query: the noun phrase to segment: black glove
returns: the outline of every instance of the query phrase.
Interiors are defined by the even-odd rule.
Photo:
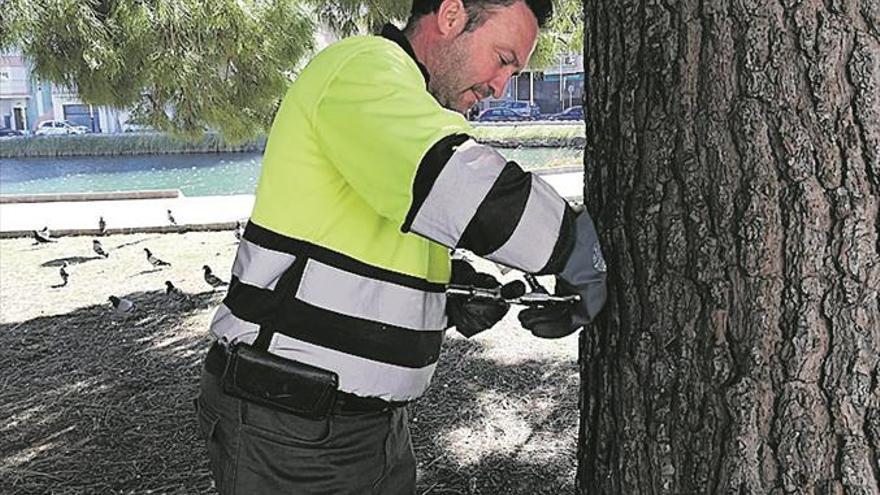
[[[534,335],[544,338],[559,338],[569,335],[591,321],[600,311],[606,301],[606,267],[594,225],[588,213],[582,212],[575,221],[575,244],[563,270],[557,277],[555,295],[579,295],[581,299],[577,304],[557,304],[523,310],[518,316],[523,327],[529,329]]]
[[[503,318],[509,309],[509,304],[505,301],[499,301],[471,299],[463,297],[448,297],[446,309],[450,325],[456,327],[459,333],[469,338],[480,332],[490,328]],[[496,278],[488,274],[477,272],[467,261],[455,259],[452,262],[452,270],[451,283],[458,285],[469,285],[480,288],[491,289],[497,288],[501,285]]]
[[[565,337],[590,321],[589,315],[587,315],[583,304],[566,304],[560,303],[534,308],[529,308],[519,312],[518,319],[523,327],[530,330],[535,336],[549,339]],[[555,295],[563,296],[574,295],[579,293],[575,288],[557,276]]]

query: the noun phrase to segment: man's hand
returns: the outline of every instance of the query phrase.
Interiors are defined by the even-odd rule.
[[[542,338],[560,338],[569,335],[591,320],[586,312],[586,306],[581,302],[573,304],[555,304],[542,307],[525,309],[519,313],[518,317],[522,326],[530,331],[536,336]],[[575,288],[563,280],[557,277],[555,295],[564,296],[580,294]]]
[[[502,319],[509,309],[509,304],[502,300],[471,299],[463,297],[448,297],[446,309],[450,324],[456,327],[459,333],[469,338],[484,330],[489,329]],[[466,285],[488,289],[496,289],[501,285],[496,278],[488,274],[477,272],[467,261],[456,259],[452,260],[452,272],[451,283],[458,285]]]
[[[594,319],[604,305],[606,298],[606,266],[593,222],[588,213],[584,211],[577,216],[575,245],[564,268],[557,278],[555,294],[564,296],[578,294],[581,300],[575,304],[562,304],[524,310],[518,316],[523,327],[529,329],[534,335],[544,338],[557,338],[567,336]]]

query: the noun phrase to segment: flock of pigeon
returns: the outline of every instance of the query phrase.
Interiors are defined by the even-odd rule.
[[[112,295],[108,298],[116,314],[123,315],[134,310],[135,303],[127,299]],[[207,265],[203,265],[203,278],[206,283],[211,286],[212,290],[229,285],[227,282],[214,275],[211,268]],[[159,258],[148,248],[144,248],[146,260],[153,268],[160,269],[171,267],[170,263]],[[33,231],[33,236],[37,244],[53,243],[57,241],[46,226],[42,229]],[[184,300],[188,297],[169,280],[165,280],[165,295],[175,300]],[[99,239],[92,239],[93,251],[99,256],[105,259],[110,258],[110,253],[103,245]],[[60,288],[68,285],[70,274],[67,269],[68,264],[65,260],[60,267],[59,272],[62,282],[54,287]],[[234,233],[236,239],[240,241],[244,231],[244,225],[238,221]],[[99,230],[102,235],[106,230],[106,223],[103,217],[99,217]],[[178,225],[171,211],[167,210],[168,218],[173,225]]]
[[[42,229],[37,231],[33,231],[33,235],[38,243],[43,243],[54,242],[50,235],[47,226]],[[98,223],[98,231],[99,235],[105,235],[107,228],[107,224],[103,216],[99,216]],[[172,210],[168,209],[166,211],[168,220],[170,225],[175,226],[179,225],[174,216]],[[240,240],[244,227],[242,223],[238,220],[235,233],[236,238]]]

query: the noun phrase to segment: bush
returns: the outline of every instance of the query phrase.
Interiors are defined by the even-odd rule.
[[[93,134],[50,136],[34,136],[23,138],[10,138],[0,139],[0,158],[59,157],[168,154],[246,152],[262,151],[267,138],[263,137],[238,145],[227,144],[219,134],[209,133],[195,141],[188,141],[162,133],[133,133],[129,134]],[[559,147],[582,148],[584,144],[584,125],[521,125],[479,125],[474,128],[474,137],[479,141],[499,147]]]

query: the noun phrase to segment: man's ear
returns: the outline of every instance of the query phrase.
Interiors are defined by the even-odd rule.
[[[437,17],[438,29],[443,38],[451,38],[456,37],[463,32],[468,20],[468,15],[462,0],[443,0],[438,10]]]

